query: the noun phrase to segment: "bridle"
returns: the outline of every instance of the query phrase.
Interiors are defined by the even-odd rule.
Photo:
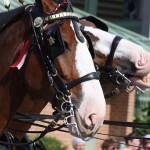
[[[116,88],[109,93],[108,93],[104,95],[106,99],[116,95],[120,93],[120,87],[126,87],[126,92],[129,93],[136,89],[138,94],[144,94],[146,91],[143,90],[137,86],[134,86],[132,84],[131,80],[127,77],[126,76],[125,74],[121,73],[117,67],[113,67],[112,65],[115,52],[118,45],[122,38],[123,37],[117,36],[113,39],[113,40],[110,51],[110,53],[104,65],[95,65],[96,70],[101,78],[101,76],[105,76],[104,77],[109,79],[115,86],[117,86]],[[98,28],[107,32],[108,32],[108,28],[106,24],[103,22],[102,22],[93,16],[90,16],[86,17],[81,18],[81,20],[84,19],[91,22],[95,24],[96,28]],[[80,25],[80,28],[83,34],[87,40],[89,45],[89,50],[93,59],[94,59],[96,55],[93,46],[92,40],[88,32],[84,31],[85,26],[84,25]],[[130,89],[130,86],[133,86],[133,87],[134,88]]]
[[[138,94],[143,94],[146,92],[137,86],[133,86],[132,90],[131,88],[130,90],[130,86],[132,86],[132,83],[130,79],[128,78],[122,73],[118,70],[118,68],[112,66],[114,55],[116,49],[119,43],[122,38],[123,37],[116,36],[113,41],[111,47],[110,53],[107,59],[105,64],[102,66],[97,66],[96,64],[96,69],[100,76],[104,76],[108,78],[114,85],[118,86],[118,87],[114,89],[114,90],[109,93],[108,92],[105,96],[105,98],[109,98],[120,93],[119,87],[122,86],[126,86],[126,92],[129,93],[136,89]]]
[[[53,60],[57,56],[52,55],[48,52],[47,48],[49,47],[47,42],[45,41],[48,41],[48,38],[56,38],[56,36],[60,39],[56,40],[57,43],[57,41],[61,42],[56,44],[61,44],[60,48],[61,52],[57,47],[55,47],[55,44],[52,44],[49,51],[53,50],[53,48],[57,48],[55,49],[56,52],[56,50],[60,52],[59,55],[63,54],[66,49],[62,39],[61,34],[59,31],[59,26],[61,26],[67,18],[72,19],[76,34],[80,42],[84,42],[84,38],[78,32],[80,31],[77,24],[76,20],[78,20],[77,16],[73,13],[73,11],[71,3],[67,0],[65,4],[67,5],[66,12],[62,13],[56,13],[56,8],[55,10],[53,14],[45,18],[44,19],[44,24],[53,22],[56,20],[60,20],[60,22],[59,23],[55,23],[46,33],[42,29],[42,25],[35,28],[33,27],[35,37],[42,60],[44,62],[45,70],[46,70],[49,83],[54,89],[55,91],[55,95],[56,95],[52,103],[52,107],[61,115],[53,121],[53,126],[56,125],[57,121],[63,116],[65,125],[74,127],[72,129],[72,130],[76,130],[79,136],[82,138],[77,126],[76,122],[72,123],[71,121],[70,123],[71,117],[75,117],[74,114],[74,106],[71,100],[71,96],[70,89],[76,86],[81,83],[94,79],[99,80],[99,76],[97,72],[93,72],[86,75],[70,82],[65,84],[62,79],[54,65]],[[59,109],[57,106],[57,101],[62,102],[61,106]],[[57,8],[63,5],[59,4],[58,4]],[[59,35],[60,37],[57,36]]]
[[[41,138],[46,134],[53,131],[57,130],[65,126],[71,126],[72,131],[74,132],[74,130],[77,132],[78,136],[82,138],[82,137],[78,129],[77,123],[75,121],[71,123],[71,117],[75,117],[74,110],[74,106],[71,100],[71,94],[70,89],[84,82],[91,80],[99,80],[99,76],[97,72],[92,72],[68,83],[64,83],[62,78],[56,68],[53,62],[54,59],[58,56],[64,53],[66,50],[65,44],[61,36],[60,30],[59,28],[65,21],[65,19],[70,19],[72,20],[75,31],[77,37],[80,42],[84,42],[84,38],[81,33],[80,35],[80,30],[78,27],[77,23],[78,19],[77,15],[73,13],[73,11],[71,3],[67,0],[66,0],[64,4],[61,0],[62,4],[58,4],[58,5],[53,13],[45,18],[40,16],[36,16],[34,13],[39,10],[39,8],[35,6],[31,9],[29,9],[29,14],[34,34],[32,41],[29,47],[30,50],[32,46],[37,46],[38,50],[38,52],[41,58],[44,65],[44,68],[46,72],[49,84],[54,88],[55,92],[55,96],[52,103],[52,107],[56,110],[55,113],[54,120],[51,122],[49,124],[36,140],[35,140],[31,142],[15,144],[11,143],[3,142],[0,141],[1,144],[4,144],[16,146],[27,145],[33,143]],[[51,28],[46,31],[45,32],[42,26],[47,24],[48,23],[52,23],[54,24]],[[59,7],[64,6],[65,3],[66,7],[66,12],[58,13],[56,13]],[[56,128],[57,122],[63,118],[64,120],[64,124]],[[49,46],[49,44],[47,41],[51,38],[57,40]],[[61,106],[59,108],[57,105],[57,101],[61,102]],[[53,48],[57,49],[58,51],[57,53],[53,53]],[[57,23],[55,23],[55,20],[61,20]],[[25,72],[25,65],[23,68],[23,72]],[[56,45],[57,44],[61,47],[57,47]],[[52,50],[52,53],[49,52]],[[50,50],[47,49],[50,48]],[[59,35],[60,37],[57,36]]]

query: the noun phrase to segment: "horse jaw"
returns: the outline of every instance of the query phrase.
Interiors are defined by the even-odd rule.
[[[126,58],[127,58],[135,65],[136,71],[137,72],[133,73],[133,78],[131,78],[132,84],[138,86],[143,89],[150,88],[150,53],[144,50],[143,47],[140,46],[127,40],[123,39],[118,46],[117,50],[118,49],[123,49],[123,46],[125,50],[126,48]]]
[[[140,46],[139,45],[129,41],[125,39],[122,39],[119,43],[117,47],[115,52],[114,57],[115,58],[120,60],[120,68],[122,73],[125,73],[133,75],[132,82],[133,85],[136,85],[140,87],[145,89],[150,87],[150,53],[146,51]],[[110,49],[115,35],[109,33],[96,28],[90,27],[85,27],[85,30],[100,40],[93,41],[94,49],[100,51],[103,55],[108,56],[110,53]],[[130,65],[126,67],[126,70],[124,70],[123,63],[126,63]],[[130,66],[133,65],[134,65],[134,67]]]
[[[79,131],[81,135],[81,138],[85,139],[89,139],[91,136],[95,136],[94,135],[102,124],[104,120],[106,106],[104,96],[102,90],[102,89],[98,80],[91,80],[89,81],[83,82],[81,85],[81,95],[79,99],[74,103],[76,110],[75,115],[76,113],[76,120]],[[81,77],[88,74],[92,72],[96,72],[91,55],[90,54],[86,42],[82,43],[76,38],[77,43],[76,50],[76,54],[75,58],[76,62],[76,67],[79,73],[79,77]],[[72,130],[72,127],[69,127],[70,132],[75,136],[79,136],[77,132]],[[93,126],[92,129],[89,129],[89,126]],[[71,23],[72,29],[73,27]]]

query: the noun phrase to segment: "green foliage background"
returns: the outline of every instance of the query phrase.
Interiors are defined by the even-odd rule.
[[[67,150],[67,146],[65,145],[60,141],[54,138],[50,137],[43,137],[41,140],[43,144],[46,149],[47,150]],[[30,137],[32,140],[36,138],[37,137],[30,136]]]
[[[138,117],[137,115],[137,119],[136,117],[134,122],[141,123],[150,123],[150,102],[147,107],[144,108],[140,111]],[[133,130],[140,135],[142,135],[142,136],[147,133],[150,133],[150,129],[141,129],[137,128]]]

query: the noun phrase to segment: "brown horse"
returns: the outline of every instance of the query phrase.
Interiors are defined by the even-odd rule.
[[[70,133],[76,136],[78,136],[84,139],[88,139],[94,136],[103,122],[105,114],[105,102],[102,90],[99,81],[97,81],[98,77],[88,48],[86,40],[79,30],[77,22],[76,23],[77,18],[75,14],[67,11],[73,11],[69,1],[61,0],[57,3],[53,1],[45,0],[37,0],[36,5],[29,11],[33,12],[32,17],[33,23],[36,27],[32,27],[30,20],[29,14],[24,12],[22,8],[18,8],[21,10],[16,17],[1,28],[0,51],[1,49],[0,64],[0,107],[0,133],[1,135],[7,126],[9,121],[16,112],[23,101],[30,101],[30,104],[25,111],[35,112],[40,113],[39,106],[36,107],[37,102],[40,106],[40,110],[48,101],[53,102],[54,108],[58,111],[66,111],[66,105],[69,104],[69,110],[71,113],[70,119],[66,121],[69,128]],[[35,50],[32,50],[29,57],[26,57],[24,65],[20,70],[10,68],[10,65],[16,61],[20,54],[23,46],[33,33],[34,28],[34,40],[38,46],[38,48],[34,46]],[[61,103],[60,99],[66,101]],[[8,15],[12,14],[12,10]],[[41,50],[45,51],[41,54]],[[55,81],[53,85],[52,79]],[[50,87],[50,80],[52,85]],[[71,92],[71,98],[69,92]],[[76,128],[74,129],[74,124]],[[48,53],[48,55],[44,56]]]
[[[144,53],[147,58],[150,57],[150,54],[143,49],[143,48],[138,45],[131,42],[125,39],[121,39],[121,40],[116,49],[116,51],[113,60],[112,67],[118,67],[120,72],[125,74],[132,75],[132,77],[136,79],[137,77],[142,80],[145,77],[149,74],[150,70],[146,68],[143,67],[143,71],[141,73],[141,71],[137,64],[141,62],[143,61],[143,59]],[[106,63],[108,56],[110,52],[110,48],[114,38],[116,35],[111,34],[95,27],[95,26],[92,22],[86,21],[81,21],[80,23],[85,26],[84,31],[89,34],[92,40],[94,48],[96,53],[96,56],[93,62],[101,68]],[[31,99],[27,98],[25,98],[21,106],[18,111],[18,112],[29,113],[40,113],[47,103],[47,101],[40,101],[40,103],[37,103],[37,101],[31,101]],[[30,126],[30,125],[20,123],[16,122],[10,122],[12,123],[8,126],[12,128],[16,129],[15,128],[25,131],[29,130]],[[16,137],[20,139],[24,136],[24,133],[16,132],[10,132]],[[145,88],[149,86],[149,82],[144,82]],[[143,65],[147,65],[150,63],[148,59],[146,64]],[[143,87],[141,84],[137,84],[138,86]],[[131,84],[136,85],[134,81],[133,83]],[[133,51],[135,55],[133,55]],[[139,54],[142,53],[143,55]],[[149,70],[144,70],[147,69]]]
[[[115,51],[113,60],[112,65],[114,67],[118,67],[118,70],[122,73],[131,76],[132,85],[138,86],[143,89],[150,88],[150,53],[145,50],[139,45],[127,40],[122,38],[118,44]],[[111,52],[111,47],[114,40],[116,36],[112,34],[102,30],[95,27],[95,25],[88,21],[82,20],[81,23],[85,25],[84,31],[88,33],[91,37],[92,38],[93,46],[96,52],[96,56],[97,56],[94,61],[94,63],[98,65],[101,68],[106,62],[109,57],[109,55]]]

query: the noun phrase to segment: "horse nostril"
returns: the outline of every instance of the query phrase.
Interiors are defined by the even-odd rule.
[[[94,114],[90,114],[92,115],[87,115],[85,119],[85,127],[88,129],[93,130],[94,127],[96,123],[96,115]]]

